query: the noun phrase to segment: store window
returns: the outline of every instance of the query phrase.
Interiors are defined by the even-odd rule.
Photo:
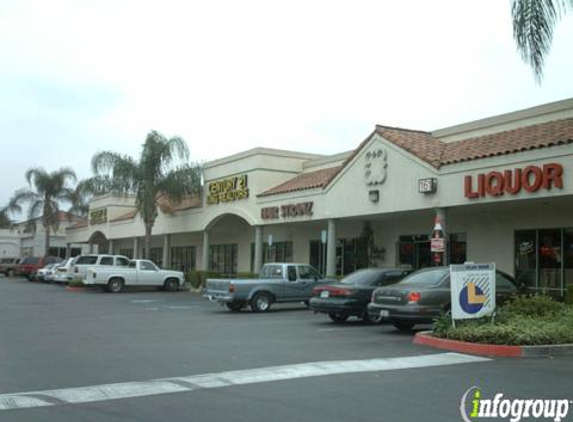
[[[267,244],[263,244],[262,264],[269,262],[283,262],[288,263],[293,262],[293,242],[287,241],[289,242],[275,242],[270,246]],[[254,272],[255,244],[251,242],[251,261],[250,266],[251,272]]]
[[[515,232],[515,273],[517,282],[530,291],[538,291],[557,298],[563,298],[567,284],[573,284],[573,229],[555,229],[523,230]]]
[[[171,248],[171,268],[178,271],[187,272],[196,269],[196,248],[193,246],[176,246]]]
[[[428,235],[405,235],[399,237],[398,249],[397,253],[398,261],[398,265],[402,267],[409,267],[415,269],[419,269],[432,266],[432,256],[430,244],[430,239]],[[464,233],[451,233],[449,237],[447,246],[449,254],[449,263],[454,264],[460,264],[467,261],[467,235]]]
[[[118,252],[119,255],[122,255],[127,257],[131,259],[134,259],[133,253],[133,249],[131,248],[120,248]]]
[[[211,245],[210,249],[209,270],[225,275],[237,275],[237,256],[238,244],[228,244],[226,245]]]
[[[154,247],[150,248],[150,253],[147,257],[145,253],[147,248],[143,248],[143,252],[142,250],[143,256],[147,259],[151,261],[159,267],[161,268],[163,264],[163,248],[161,247]]]

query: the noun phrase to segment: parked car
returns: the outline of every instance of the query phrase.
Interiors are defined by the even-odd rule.
[[[53,276],[52,281],[56,283],[67,283],[73,280],[74,276],[74,268],[73,266],[77,258],[69,258],[59,264],[55,270]]]
[[[216,301],[227,306],[232,311],[239,311],[249,304],[254,312],[267,312],[273,303],[286,302],[309,302],[313,289],[316,285],[330,283],[336,281],[323,279],[317,270],[307,264],[285,263],[268,263],[263,265],[257,279],[207,279],[204,297],[212,301]]]
[[[179,290],[179,286],[183,285],[185,281],[183,273],[178,271],[163,270],[158,267],[150,260],[131,260],[128,267],[120,266],[107,266],[89,267],[86,272],[86,276],[83,282],[87,285],[98,285],[104,287],[107,291],[115,293],[120,292],[126,286],[161,286],[167,291],[175,291]]]
[[[411,274],[396,284],[375,289],[372,295],[372,302],[367,306],[372,318],[379,316],[390,321],[398,330],[411,330],[416,324],[431,323],[441,312],[449,312],[451,308],[450,273],[449,267],[433,267],[423,269]],[[500,271],[496,271],[496,303],[502,303],[506,301],[513,295],[518,292],[518,287],[513,277]]]
[[[2,258],[0,261],[0,274],[4,274],[4,276],[9,277],[14,276],[17,272],[17,270],[23,259],[17,258]]]
[[[379,314],[370,316],[367,307],[373,292],[377,287],[394,284],[412,272],[412,270],[395,268],[369,268],[356,271],[342,279],[339,283],[314,287],[309,304],[310,309],[316,312],[327,314],[335,322],[340,323],[345,322],[351,315],[360,318],[365,322],[373,324],[380,322],[381,318]]]
[[[127,267],[130,263],[130,259],[122,255],[91,254],[87,255],[79,255],[75,261],[74,266],[74,279],[84,280],[88,268],[95,266],[114,266]]]
[[[43,282],[43,281],[47,282],[51,282],[54,270],[57,265],[60,265],[57,263],[51,263],[53,264],[49,264],[42,268],[37,271],[35,277],[37,281]]]
[[[25,277],[30,281],[34,280],[39,269],[40,269],[49,264],[61,261],[61,258],[50,256],[45,257],[25,257],[17,270],[17,275]]]

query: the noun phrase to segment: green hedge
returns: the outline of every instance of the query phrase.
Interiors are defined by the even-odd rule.
[[[496,316],[493,321],[490,317],[476,320],[456,320],[456,328],[452,327],[450,315],[442,315],[434,322],[434,335],[441,338],[480,343],[504,345],[532,345],[573,343],[573,306],[553,301],[550,297],[540,295],[532,296],[517,296],[509,303],[499,308]]]

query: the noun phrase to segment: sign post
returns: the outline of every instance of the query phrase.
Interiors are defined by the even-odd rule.
[[[452,321],[454,325],[456,319],[464,319],[479,318],[493,314],[496,306],[496,286],[495,263],[473,264],[467,264],[459,265],[450,265],[451,295],[451,303]]]

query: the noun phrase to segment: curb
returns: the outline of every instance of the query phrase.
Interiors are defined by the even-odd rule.
[[[70,286],[66,286],[66,290],[70,291],[79,292],[83,292],[88,290],[88,288],[84,287]]]
[[[522,357],[540,357],[563,356],[573,355],[573,344],[553,345],[527,346],[516,346],[487,344],[464,342],[462,341],[438,338],[433,336],[431,331],[417,332],[412,343],[416,344],[428,346],[457,352],[488,356],[505,357],[511,357],[515,358]]]

